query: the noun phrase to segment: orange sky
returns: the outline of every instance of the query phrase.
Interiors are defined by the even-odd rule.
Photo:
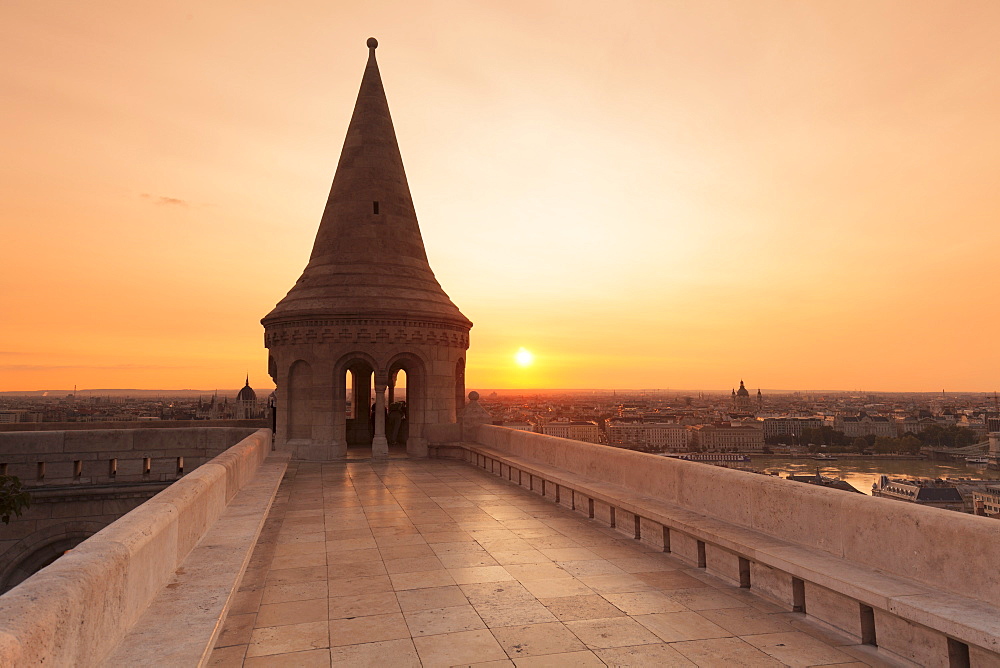
[[[1000,2],[980,2],[666,2],[503,1],[489,2],[176,1],[170,2],[8,0],[0,6],[0,239],[0,390],[60,388],[227,388],[240,386],[247,370],[255,387],[268,387],[260,320],[290,288],[307,261],[361,79],[370,34],[380,39],[378,57],[431,265],[445,290],[474,323],[467,384],[473,387],[730,388],[743,377],[751,387],[892,390],[993,390],[998,386],[1000,313],[996,303],[1000,241]],[[536,354],[533,366],[519,370],[512,357],[522,346]]]

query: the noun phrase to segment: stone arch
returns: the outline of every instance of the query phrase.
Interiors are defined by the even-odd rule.
[[[400,369],[406,372],[406,400],[407,408],[405,441],[407,453],[416,456],[426,456],[426,442],[423,436],[423,428],[428,422],[428,397],[427,365],[422,356],[412,351],[402,351],[389,358],[386,368],[390,382],[395,378]]]
[[[0,595],[9,590],[54,561],[68,550],[73,549],[85,540],[105,527],[108,523],[74,520],[43,528],[23,538],[3,554],[6,565],[0,572]]]
[[[304,360],[298,359],[290,365],[288,374],[287,423],[288,439],[293,440],[309,440],[312,436],[312,415],[313,375],[311,365]]]
[[[373,383],[377,383],[377,377],[380,367],[379,362],[370,354],[358,349],[341,356],[334,365],[334,375],[332,387],[334,441],[344,453],[347,446],[371,446],[374,438],[371,409],[372,402],[371,387]],[[347,374],[352,374],[351,404],[353,416],[347,417]]]

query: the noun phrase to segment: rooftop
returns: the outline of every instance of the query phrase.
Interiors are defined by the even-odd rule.
[[[316,464],[291,462],[211,658],[211,666],[336,665],[448,666],[497,661],[491,665],[759,665],[763,666],[843,664],[871,659],[871,650],[807,621],[804,614],[789,612],[655,549],[459,461],[392,459]]]

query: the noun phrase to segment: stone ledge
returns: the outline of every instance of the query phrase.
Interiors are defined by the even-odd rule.
[[[819,550],[791,544],[778,538],[670,504],[615,484],[596,480],[490,447],[472,443],[462,443],[462,448],[479,457],[500,463],[499,472],[492,465],[481,467],[503,477],[503,466],[517,470],[563,488],[563,493],[577,494],[650,521],[697,540],[827,589],[977,647],[996,653],[1000,647],[1000,625],[997,606],[985,602],[938,590],[927,585],[850,562]]]
[[[242,577],[287,466],[288,453],[273,453],[260,468],[255,479],[236,495],[224,512],[183,562],[144,613],[103,664],[110,666],[139,665],[169,665],[188,666],[203,665],[211,653],[238,584]]]
[[[193,547],[200,536],[224,510],[234,487],[246,484],[271,451],[271,431],[259,430],[228,449],[226,453],[183,479],[80,544],[77,548],[0,597],[0,665],[96,665],[113,650],[172,576],[186,555],[184,547]]]

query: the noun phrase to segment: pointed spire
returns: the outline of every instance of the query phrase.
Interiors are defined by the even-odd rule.
[[[454,305],[438,283],[428,263],[376,59],[377,39],[368,39],[368,59],[339,162],[308,265],[295,285],[262,322],[266,324],[319,316],[379,316],[419,318],[471,327],[471,323]]]

